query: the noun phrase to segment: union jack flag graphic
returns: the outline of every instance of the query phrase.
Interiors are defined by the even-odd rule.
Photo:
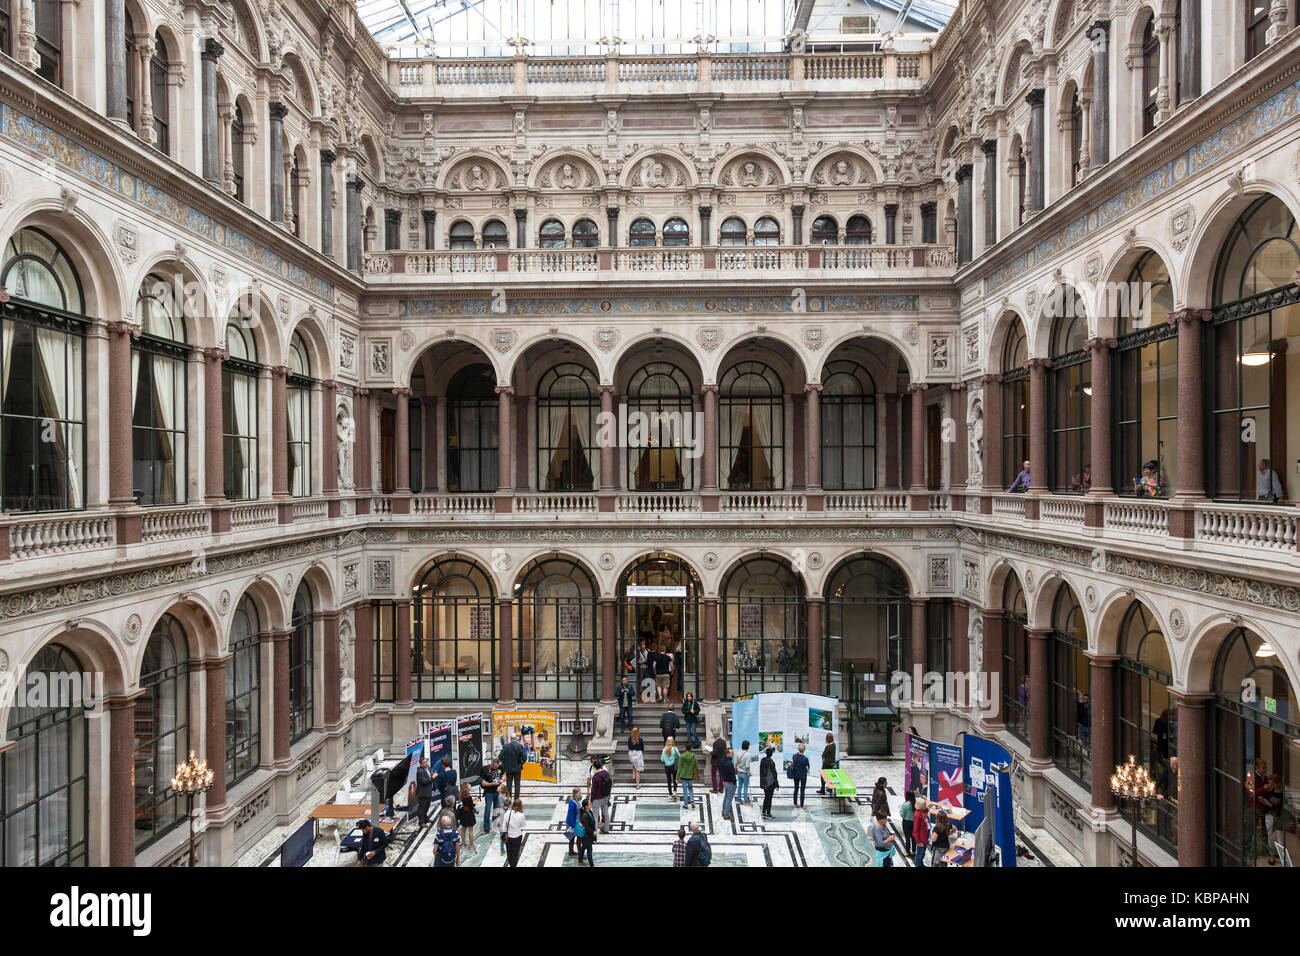
[[[956,768],[951,771],[938,771],[938,788],[937,797],[939,803],[947,803],[954,807],[963,807],[963,791],[964,787],[963,776],[961,768]]]

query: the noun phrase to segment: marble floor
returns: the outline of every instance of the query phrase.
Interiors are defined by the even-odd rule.
[[[698,820],[708,831],[715,866],[874,866],[867,830],[870,814],[869,796],[875,780],[883,774],[891,784],[902,779],[902,759],[849,758],[841,762],[858,787],[859,795],[849,803],[849,813],[838,812],[838,801],[809,790],[804,811],[792,807],[790,782],[783,777],[773,805],[775,820],[760,820],[761,791],[751,791],[752,806],[737,806],[731,822],[721,818],[722,795],[709,793],[707,771],[702,787],[697,781],[694,804],[683,808],[679,797],[670,801],[664,781],[647,773],[642,789],[636,791],[630,779],[615,778],[610,833],[599,835],[593,853],[596,866],[672,866],[671,846],[679,826]],[[571,760],[563,767],[560,784],[524,783],[521,794],[527,822],[520,866],[575,866],[577,857],[570,856],[563,830],[570,787],[585,784],[586,763]],[[411,821],[398,826],[388,866],[428,866],[433,862],[433,829],[419,830]],[[1034,859],[1019,858],[1017,866],[1077,865],[1066,850],[1047,833],[1017,826],[1017,842],[1031,851]],[[461,866],[499,867],[506,864],[495,825],[490,834],[483,834],[480,817],[475,848],[462,850]],[[337,854],[333,835],[321,834],[309,866],[348,865],[356,859],[351,853]],[[891,827],[899,834],[902,791],[890,786]],[[912,864],[895,856],[895,866]],[[278,866],[278,854],[268,865]]]

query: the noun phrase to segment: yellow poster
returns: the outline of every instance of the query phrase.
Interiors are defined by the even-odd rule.
[[[499,754],[504,746],[512,739],[517,739],[524,749],[527,758],[522,773],[522,779],[558,782],[558,716],[552,712],[526,711],[495,711],[492,715],[493,739],[493,752]]]

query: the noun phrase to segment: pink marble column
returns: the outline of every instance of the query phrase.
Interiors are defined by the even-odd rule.
[[[265,634],[272,644],[273,667],[272,678],[272,753],[276,765],[287,764],[290,758],[290,641],[293,634],[292,627],[281,630],[273,630]]]
[[[821,694],[823,685],[823,640],[822,613],[825,599],[818,597],[806,599],[807,658],[808,674],[808,692],[812,694]]]
[[[286,380],[289,370],[284,366],[271,368],[272,394],[271,398],[272,442],[272,491],[275,498],[289,498],[287,443],[287,403]]]
[[[1051,364],[1049,359],[1033,358],[1028,361],[1030,388],[1030,441],[1031,481],[1029,491],[1033,493],[1048,493],[1048,435],[1046,380],[1046,370]]]
[[[1209,777],[1207,735],[1207,697],[1198,695],[1179,695],[1177,700],[1178,716],[1178,774],[1177,783],[1178,861],[1180,867],[1204,867],[1208,864],[1207,827],[1208,806],[1207,791]]]
[[[1000,374],[989,374],[979,377],[983,385],[982,400],[984,419],[983,490],[987,492],[1003,491],[1002,478],[1002,401],[1001,378]]]
[[[228,357],[228,350],[206,347],[203,351],[204,361],[204,435],[205,457],[205,500],[210,503],[225,501],[224,488],[223,449],[222,362]]]
[[[322,494],[330,496],[338,494],[337,437],[337,383],[331,379],[321,382],[322,460],[323,477],[322,486]]]
[[[719,599],[715,597],[705,597],[702,602],[701,613],[703,618],[701,656],[705,680],[704,701],[718,701],[718,621]]]
[[[354,605],[354,631],[355,635],[354,656],[354,679],[355,687],[354,700],[355,708],[359,710],[369,705],[374,699],[374,682],[373,678],[374,648],[373,636],[374,610],[367,602]]]
[[[805,443],[806,489],[810,492],[821,492],[821,483],[820,446],[821,442],[820,427],[820,393],[823,387],[821,382],[805,383]]]
[[[500,598],[498,602],[498,631],[497,635],[499,668],[498,676],[499,702],[514,702],[513,659],[513,610],[511,598]]]
[[[600,486],[601,491],[613,491],[620,487],[617,472],[616,443],[607,443],[600,448],[601,471]],[[601,410],[602,415],[607,422],[614,413],[615,403],[615,387],[611,384],[599,385]],[[618,433],[617,427],[615,433],[616,437]]]
[[[392,390],[396,398],[395,433],[394,437],[395,451],[395,493],[399,495],[407,495],[411,494],[410,481],[410,444],[409,403],[412,392],[411,388],[396,388]]]
[[[1049,725],[1048,638],[1051,632],[1048,628],[1031,628],[1026,629],[1029,640],[1029,712],[1030,734],[1030,761],[1044,766],[1050,764]]]
[[[513,490],[511,463],[511,446],[513,435],[511,425],[514,387],[499,384],[495,389],[498,399],[498,493],[507,494]]]
[[[963,674],[968,672],[970,668],[969,653],[969,622],[970,606],[966,600],[956,599],[953,603],[953,627],[951,647],[951,663],[954,673]]]
[[[226,742],[226,668],[228,657],[208,660],[204,671],[206,701],[205,746],[205,758],[213,775],[213,783],[206,795],[205,809],[208,813],[218,810],[226,804],[226,763],[227,759]]]
[[[969,438],[967,420],[967,385],[963,382],[956,382],[949,386],[951,397],[951,415],[954,427],[950,464],[949,487],[952,491],[959,493],[964,492],[967,478],[969,474],[968,453]]]
[[[617,616],[616,611],[616,600],[612,598],[602,598],[598,601],[600,629],[599,633],[601,666],[601,702],[613,702],[615,693],[617,658],[616,633]]]
[[[134,722],[136,695],[109,698],[105,702],[110,714],[109,738],[109,820],[108,845],[109,866],[126,867],[135,865],[135,822],[134,755],[136,742]]]
[[[412,621],[411,602],[409,598],[399,598],[396,602],[396,645],[394,666],[396,674],[396,706],[409,706],[412,702]]]
[[[353,413],[356,432],[353,467],[354,473],[354,487],[359,496],[368,496],[372,489],[371,428],[371,419],[369,403],[369,389],[359,388],[354,391]]]
[[[1091,790],[1091,806],[1107,812],[1114,809],[1114,797],[1110,789],[1109,780],[1116,764],[1114,757],[1114,694],[1115,656],[1089,656],[1090,738],[1092,771]]]
[[[925,383],[912,383],[907,387],[911,397],[911,478],[909,488],[911,492],[917,493],[926,491],[927,487],[925,470],[926,462],[926,422],[924,392],[929,386]]]
[[[1001,612],[996,610],[983,610],[983,656],[982,661],[983,673],[989,676],[985,682],[990,698],[988,702],[988,715],[981,719],[981,727],[986,730],[994,730],[1003,728],[1002,700],[1003,690],[1002,686],[1003,624]]]
[[[885,431],[885,488],[896,489],[901,487],[900,458],[901,432],[900,428],[899,397],[897,393],[890,392],[885,395],[886,418]]]
[[[1197,499],[1205,497],[1204,413],[1202,358],[1203,326],[1210,316],[1209,309],[1184,309],[1169,313],[1169,321],[1178,325],[1178,484],[1175,497],[1182,499]]]
[[[1084,345],[1091,351],[1090,444],[1091,487],[1089,494],[1095,496],[1108,496],[1113,494],[1111,358],[1117,341],[1113,339],[1093,338]]]
[[[323,729],[332,730],[340,726],[341,700],[341,678],[339,670],[340,663],[338,629],[339,611],[334,610],[317,612],[316,618],[322,623],[322,634],[323,710]]]
[[[701,486],[703,492],[716,492],[718,488],[718,384],[705,384],[703,388],[704,424],[703,472]]]
[[[927,665],[927,617],[928,599],[913,597],[911,601],[911,637],[913,692],[913,701],[919,704],[923,701],[924,687],[923,680]],[[918,674],[922,680],[917,680]]]
[[[115,400],[109,402],[107,410],[109,422],[109,504],[114,505],[135,505],[133,474],[132,407],[129,397],[132,393],[132,373],[131,350],[133,340],[140,335],[140,327],[127,322],[113,321],[107,323],[109,343],[109,393]]]

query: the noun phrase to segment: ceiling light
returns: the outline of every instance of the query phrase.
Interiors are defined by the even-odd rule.
[[[1276,653],[1269,643],[1263,642],[1255,653],[1256,658],[1267,658],[1276,656]]]
[[[1270,361],[1270,356],[1268,352],[1253,351],[1244,353],[1240,357],[1240,364],[1250,367],[1257,367],[1265,365]]]

